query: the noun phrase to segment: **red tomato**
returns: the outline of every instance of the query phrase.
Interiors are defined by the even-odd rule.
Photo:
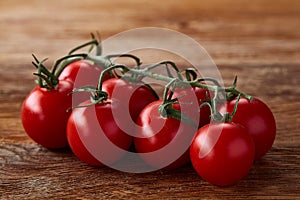
[[[237,111],[233,117],[232,121],[240,124],[246,127],[248,133],[252,136],[255,146],[255,159],[258,159],[265,155],[269,150],[271,148],[276,136],[276,123],[273,115],[271,111],[265,103],[256,98],[252,102],[242,97],[238,103]],[[220,109],[221,114],[227,112],[225,111],[232,113],[236,100],[233,100],[224,105]]]
[[[254,144],[252,139],[245,128],[240,125],[232,123],[213,123],[205,126],[199,129],[190,147],[190,157],[194,168],[201,177],[210,183],[221,186],[226,186],[234,184],[247,175],[253,163],[254,157]]]
[[[71,81],[74,85],[73,87],[76,88],[80,88],[84,86],[92,86],[97,87],[102,69],[101,67],[93,65],[89,62],[85,60],[80,60],[72,63],[67,66],[66,67],[59,76],[59,80],[67,80]],[[73,106],[76,106],[81,103],[89,99],[90,95],[90,93],[82,92],[78,93],[74,93],[73,96]],[[104,78],[105,81],[111,77],[107,74]]]
[[[189,161],[189,156],[188,149],[195,132],[197,129],[179,120],[170,117],[164,118],[159,114],[158,109],[162,101],[158,100],[151,103],[144,108],[138,117],[137,122],[136,137],[134,138],[134,142],[136,150],[145,161],[149,165],[159,168],[172,169],[177,168],[185,164]],[[151,152],[154,154],[142,154],[145,153],[149,153]],[[171,143],[171,141],[173,145],[166,147]]]
[[[66,131],[66,127],[68,119],[70,112],[67,112],[67,109],[71,107],[72,98],[69,94],[72,90],[72,86],[71,82],[67,81],[60,81],[56,88],[52,90],[48,90],[37,85],[26,98],[23,103],[21,113],[21,117],[23,126],[28,135],[36,142],[41,145],[48,148],[61,148],[67,146]]]
[[[129,82],[122,79],[114,78],[113,78],[103,82],[102,88],[103,90],[104,91],[108,93],[108,98],[112,98],[120,100],[129,110],[129,113],[133,121],[136,121],[137,118],[142,109],[147,105],[152,102],[158,99],[155,93],[148,87],[141,83],[134,84]]]
[[[182,110],[180,110],[184,113],[188,115],[187,116],[191,117],[189,113],[193,113],[196,107],[195,106],[199,107],[201,104],[207,100],[207,94],[210,94],[208,90],[197,87],[191,87],[187,88],[176,88],[173,96],[174,98],[179,97],[180,102],[192,105],[186,108],[188,109]],[[205,106],[198,110],[199,115],[199,119],[196,119],[200,122],[198,123],[199,127],[205,126],[203,125],[210,123],[210,110],[208,106]],[[195,95],[197,99],[197,102],[194,102],[192,95]]]
[[[78,81],[77,79],[80,79],[80,81],[84,81],[83,84],[91,84],[95,86],[97,86],[99,78],[100,75],[103,69],[101,67],[93,65],[89,62],[85,60],[81,60],[73,62],[64,68],[62,72],[59,76],[59,80],[68,80],[74,83]],[[109,77],[107,74],[108,77],[105,77],[107,80]]]
[[[93,166],[101,166],[105,164],[111,164],[117,161],[125,152],[119,149],[128,150],[132,142],[132,137],[120,129],[119,125],[126,126],[128,119],[123,116],[122,114],[125,109],[121,104],[116,101],[112,102],[108,101],[104,103],[99,103],[92,106],[74,109],[69,119],[67,127],[67,136],[69,144],[74,154],[82,161]],[[84,105],[91,103],[88,101],[81,104]],[[131,126],[125,131],[132,131]],[[114,112],[118,112],[118,115],[114,115]],[[92,156],[96,154],[98,157]]]

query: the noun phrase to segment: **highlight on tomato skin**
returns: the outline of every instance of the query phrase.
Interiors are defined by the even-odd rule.
[[[276,124],[275,119],[272,112],[268,106],[263,102],[257,98],[254,98],[253,101],[243,98],[241,98],[238,103],[237,110],[232,120],[232,122],[238,123],[244,126],[247,130],[248,134],[250,134],[253,139],[255,146],[255,159],[257,160],[264,156],[268,152],[272,146],[274,142],[276,135]],[[220,107],[220,112],[223,113],[228,112],[232,112],[237,99],[233,99]]]
[[[192,164],[197,173],[204,179],[212,184],[219,186],[227,186],[234,185],[248,174],[253,164],[254,158],[254,144],[252,139],[243,126],[233,123],[211,123],[213,124],[206,125],[198,130],[190,148],[190,156]]]

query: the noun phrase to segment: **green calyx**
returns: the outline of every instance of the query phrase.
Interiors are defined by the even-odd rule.
[[[172,105],[178,103],[178,99],[176,98],[169,101],[167,101],[160,105],[158,110],[160,114],[163,118],[169,118],[167,117],[173,118],[177,120],[182,121],[185,123],[195,127],[198,127],[196,123],[189,117],[182,112],[178,110],[174,109]]]
[[[116,69],[121,69],[125,71],[128,69],[128,68],[122,65],[114,65],[116,66],[110,65],[111,66],[107,68],[102,71],[99,78],[99,82],[97,87],[91,86],[84,86],[80,88],[75,89],[71,92],[74,93],[83,92],[87,92],[91,94],[90,97],[91,104],[90,102],[90,104],[75,106],[74,106],[70,109],[77,108],[86,107],[94,105],[100,103],[102,103],[107,100],[108,96],[108,95],[106,92],[102,91],[102,83],[103,85],[105,75],[109,74],[112,71]]]
[[[235,103],[234,108],[232,112],[233,113],[226,112],[226,113],[222,115],[218,110],[217,108],[216,99],[209,100],[211,101],[209,102],[205,102],[200,105],[200,111],[204,106],[208,106],[210,109],[211,113],[211,117],[212,121],[217,122],[231,122],[236,112],[238,107],[238,103],[240,99],[241,95],[239,94]]]
[[[91,102],[92,103],[84,106],[75,106],[72,108],[82,107],[86,107],[92,105],[94,105],[98,103],[104,102],[108,98],[108,94],[106,92],[102,91],[97,88],[93,86],[86,86],[72,90],[72,94],[74,93],[83,92],[87,92],[91,93],[90,100]]]
[[[244,98],[249,99],[247,100],[252,101],[253,99],[253,97],[247,94],[241,92],[237,90],[236,91],[237,81],[237,76],[235,76],[235,78],[231,87],[226,88],[225,91],[227,92],[226,99],[229,101],[233,99],[237,98],[238,94],[239,95]]]
[[[88,53],[90,53],[96,46],[96,56],[100,56],[102,52],[102,47],[100,42],[100,36],[97,32],[98,40],[92,32],[91,35],[92,39],[90,41],[76,47],[70,50],[66,57],[65,56],[56,60],[51,70],[49,70],[44,66],[44,62],[48,59],[44,59],[40,62],[35,55],[32,55],[34,59],[35,60],[31,63],[37,68],[37,73],[33,73],[38,77],[37,82],[41,88],[47,88],[48,90],[52,90],[55,89],[59,82],[58,78],[60,74],[61,74],[65,67],[74,62],[81,60],[86,59],[87,55],[86,53],[82,53],[74,54],[74,52],[75,52],[86,47],[89,47]]]
[[[54,90],[59,83],[59,79],[58,78],[59,76],[62,72],[65,67],[75,61],[83,59],[88,55],[84,54],[78,54],[68,55],[61,58],[56,61],[53,66],[51,71],[47,69],[44,65],[45,61],[47,61],[47,58],[40,61],[37,58],[33,53],[32,55],[34,59],[35,60],[31,62],[37,69],[37,73],[32,73],[38,77],[37,82],[41,88],[45,88],[48,90]]]
[[[163,118],[167,118],[170,117],[186,123],[192,126],[197,127],[199,126],[189,117],[182,112],[178,110],[176,110],[173,106],[173,104],[179,104],[178,100],[180,99],[178,98],[174,98],[172,97],[176,87],[183,87],[186,83],[181,80],[174,78],[165,86],[165,88],[163,96],[163,103],[160,105],[158,110],[160,114]]]

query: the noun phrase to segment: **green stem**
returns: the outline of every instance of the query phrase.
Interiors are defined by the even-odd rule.
[[[101,56],[102,54],[102,47],[101,40],[102,42],[101,37],[101,36],[99,32],[97,30],[96,32],[98,39],[98,43],[100,44],[96,45],[96,56]],[[93,37],[93,34],[92,35]]]
[[[55,87],[51,81],[52,80],[51,76],[49,79],[49,77],[46,73],[46,76],[42,74],[42,69],[43,69],[50,73],[51,74],[45,67],[44,69],[43,63],[48,59],[45,59],[40,62],[39,61],[37,68],[38,66],[38,73],[34,73],[34,75],[38,76],[38,83],[41,88],[46,88],[50,90],[54,89],[54,87]],[[47,82],[46,83],[45,85],[43,81]]]
[[[186,81],[178,79],[181,81],[191,85],[192,86],[214,91],[216,86],[203,84],[198,81],[201,80],[207,81],[208,80],[212,82],[218,86],[219,91],[231,92],[236,95],[241,94],[241,97],[244,97],[250,100],[252,99],[252,97],[239,91],[234,87],[230,86],[231,87],[224,87],[226,88],[221,87],[219,83],[215,80],[211,78],[205,78],[201,79],[202,78],[191,81]],[[171,82],[174,78],[169,77],[151,72],[150,70],[163,64],[169,63],[173,63],[170,61],[164,61],[147,67],[143,69],[138,69],[132,68],[134,69],[129,69],[127,67],[123,66],[124,67],[128,69],[127,74],[128,73],[133,74],[135,74],[146,77],[150,77],[154,79],[166,82]],[[105,68],[110,68],[108,67],[119,65],[119,64],[114,63],[108,59],[104,57],[100,56],[96,56],[88,55],[87,58],[88,59],[95,61],[104,65]],[[170,65],[173,66],[175,65]]]
[[[47,75],[48,77],[52,77],[52,75],[46,68],[43,64],[44,62],[48,60],[48,58],[46,58],[41,61],[40,62],[34,54],[32,54],[32,55],[34,59],[36,61],[31,63],[36,67],[36,68],[41,70],[41,73],[43,73]]]
[[[232,86],[228,87],[222,87],[217,80],[210,78],[202,78],[194,80],[189,79],[188,81],[182,80],[181,75],[176,78],[170,76],[166,76],[154,73],[149,71],[161,65],[166,64],[166,65],[170,64],[176,71],[179,75],[176,65],[170,61],[166,61],[155,64],[147,67],[143,69],[136,68],[130,69],[123,65],[119,65],[114,63],[108,59],[100,56],[95,57],[89,56],[90,59],[95,60],[104,64],[104,67],[109,67],[102,72],[99,80],[98,89],[100,92],[102,89],[102,84],[104,76],[107,72],[112,70],[116,68],[121,68],[131,75],[139,76],[144,77],[150,77],[154,79],[163,81],[168,83],[165,87],[163,98],[163,102],[159,109],[159,111],[164,118],[166,115],[180,120],[181,118],[185,121],[190,124],[195,124],[191,119],[179,111],[175,110],[171,105],[179,100],[176,98],[172,99],[173,90],[168,99],[168,92],[172,86],[176,88],[175,84],[188,84],[193,87],[197,87],[209,90],[214,91],[214,96],[210,104],[206,102],[204,105],[209,105],[211,112],[212,119],[216,121],[224,121],[228,122],[232,119],[237,109],[237,102],[236,104],[232,113],[232,114],[227,113],[223,116],[218,112],[219,94],[221,92],[225,99],[226,97],[226,92],[231,93],[234,97],[238,96],[238,101],[242,97],[252,100],[253,98],[249,95],[242,93],[236,89],[237,78],[235,77],[234,81]],[[201,81],[210,81],[215,85],[210,85],[202,84]],[[201,105],[200,108],[204,106]]]
[[[100,65],[104,67],[102,68],[106,68],[105,69],[110,67],[114,65],[118,65],[115,63],[114,63],[110,60],[105,57],[101,56],[96,56],[88,54],[86,58],[88,60],[89,60],[93,61],[96,65]]]
[[[205,78],[200,78],[196,80],[199,82],[206,81],[204,82],[209,81],[216,85],[216,86],[221,87],[221,86],[218,81],[212,78],[207,77]]]
[[[39,63],[37,64],[34,62],[31,63],[38,69],[40,68],[42,74],[43,73],[47,75],[47,76],[51,77],[54,75],[50,74],[52,73],[48,71],[44,65]],[[40,66],[41,67],[38,66],[39,64]]]
[[[168,93],[170,90],[171,86],[174,86],[177,80],[177,79],[174,78],[169,82],[168,83],[165,87],[163,95],[163,103],[167,103],[168,100],[172,100],[168,98]],[[173,90],[170,91],[173,92]]]
[[[173,77],[172,76],[169,70],[168,66],[171,65],[171,66],[176,72],[177,76],[180,80],[184,80],[183,79],[180,73],[179,74],[179,70],[174,62],[170,61],[162,61],[162,62],[154,64],[155,65],[151,65],[145,68],[146,71],[154,70],[153,69],[162,65],[166,65],[167,69],[167,74],[168,72],[169,77]]]
[[[197,71],[193,68],[188,68],[184,70],[185,76],[187,80],[188,82],[189,80],[189,82],[197,79],[197,73],[194,71]]]
[[[216,86],[208,85],[200,83],[198,79],[197,80],[193,80],[195,81],[187,82],[193,87],[194,86],[195,87],[199,87],[200,88],[209,90],[214,91]]]
[[[72,54],[76,51],[85,47],[89,46],[93,47],[90,49],[89,48],[89,52],[91,51],[94,46],[95,44],[96,46],[99,45],[98,41],[95,39],[94,39],[90,41],[74,48],[69,51],[68,55],[71,55]]]
[[[127,57],[131,58],[136,62],[137,66],[140,66],[141,64],[140,59],[137,57],[131,54],[114,54],[110,55],[104,57],[110,60],[111,58],[120,57]]]
[[[219,91],[221,93],[224,98],[223,100],[222,98],[223,101],[226,100],[226,94],[225,90],[220,84],[217,80],[209,77],[205,77],[207,78],[201,78],[197,79],[198,82],[202,82],[203,81],[208,82],[206,81],[212,82],[216,87],[217,85],[218,89],[217,94],[219,94]]]
[[[54,87],[49,79],[44,75],[37,73],[32,73],[37,76],[38,76],[38,82],[41,88],[48,88],[46,89],[50,90],[54,89]],[[45,86],[43,82],[44,81],[46,82]]]
[[[39,63],[37,67],[38,71],[38,72],[36,75],[35,73],[33,74],[38,76],[38,83],[41,88],[45,87],[44,86],[43,81],[41,74],[42,76],[41,71],[40,62],[37,63]]]
[[[236,113],[238,105],[241,95],[239,94],[235,103],[233,111],[230,115],[229,122],[231,122],[233,118]]]
[[[175,109],[174,109],[172,105],[175,103],[178,103],[178,98],[175,98],[173,99],[169,97],[168,99],[168,95],[169,91],[171,91],[171,93],[174,91],[177,85],[178,81],[182,81],[181,80],[174,78],[173,80],[168,83],[165,87],[164,93],[163,96],[163,103],[160,105],[158,110],[161,116],[165,118],[168,117],[170,117],[178,120],[181,121],[181,120],[186,123],[192,126],[197,127],[198,127],[196,123],[189,117],[187,116],[182,112]],[[171,89],[172,87],[172,91]]]
[[[239,95],[244,98],[249,99],[247,100],[253,101],[253,97],[244,93],[240,92],[240,91],[233,87],[227,87],[226,89],[225,87],[225,92],[228,92],[232,94],[234,98],[238,96]]]
[[[137,74],[142,76],[154,78],[154,79],[159,80],[166,82],[169,82],[173,80],[175,78],[172,78],[158,74],[152,72],[147,70],[147,68],[143,69],[138,69],[140,70],[134,69],[130,69],[128,72],[128,73],[133,74]]]
[[[82,60],[82,57],[73,57],[75,58],[70,58],[64,61],[58,69],[55,74],[55,76],[56,76],[58,77],[66,67],[72,63],[77,61]]]
[[[105,69],[101,72],[98,84],[98,88],[97,89],[98,91],[102,91],[102,86],[104,79],[105,75],[111,71],[115,69],[120,68],[126,71],[129,70],[126,66],[122,65],[113,65],[115,66],[111,66]]]
[[[69,58],[73,58],[78,57],[84,59],[87,57],[87,54],[83,54],[83,53],[81,54],[74,54],[65,56],[55,61],[54,65],[51,72],[54,76],[58,77],[61,73],[65,67],[67,65],[62,65],[57,71],[57,67],[61,64],[60,63],[63,61]]]
[[[34,75],[38,76],[38,84],[41,86],[39,87],[50,89],[50,90],[54,88],[56,84],[52,84],[54,83],[52,81],[54,77],[53,76],[44,66],[43,64],[47,59],[47,58],[40,61],[33,55],[34,58],[37,63],[38,61],[38,64],[32,62],[35,67],[37,67],[38,71],[38,73],[34,73]],[[43,81],[47,82],[45,86]],[[44,73],[45,75],[41,74]]]
[[[128,69],[127,73],[140,75],[143,76],[148,77],[152,77],[152,78],[166,82],[170,82],[172,79],[172,78],[154,73],[150,71],[149,71],[152,67],[151,65],[150,69],[146,68],[142,69],[133,69],[135,68],[129,69],[126,67]],[[109,67],[118,65],[120,64],[114,63],[108,59],[102,56],[98,56],[88,55],[86,58],[101,64],[105,67],[103,68],[109,68]],[[160,63],[156,64],[155,63],[155,67],[161,65]]]
[[[211,102],[213,111],[212,114],[213,121],[214,120],[216,121],[222,119],[222,115],[219,113],[218,108],[218,96],[219,90],[220,88],[216,86],[215,93],[213,98]]]

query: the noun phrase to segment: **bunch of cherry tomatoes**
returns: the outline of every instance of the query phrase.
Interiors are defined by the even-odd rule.
[[[167,61],[144,67],[134,55],[117,55],[103,56],[99,55],[101,45],[92,34],[92,40],[70,51],[68,55],[57,60],[49,71],[44,65],[46,60],[40,60],[34,56],[33,64],[37,69],[37,85],[24,100],[21,113],[22,123],[27,134],[37,143],[47,148],[63,148],[69,146],[75,155],[82,161],[93,166],[109,165],[120,160],[125,150],[140,153],[141,158],[149,165],[166,170],[178,168],[190,162],[196,171],[202,178],[215,185],[226,186],[234,184],[247,175],[254,161],[259,159],[266,154],[273,144],[276,133],[276,127],[275,120],[271,111],[266,104],[259,100],[236,90],[236,78],[232,86],[223,89],[216,81],[209,78],[197,78],[195,71],[188,69],[181,73],[173,62]],[[166,81],[165,91],[161,99],[153,88],[143,82],[143,77],[148,77]],[[125,65],[114,63],[110,58],[122,56],[135,60],[136,64],[135,68],[130,68]],[[168,154],[147,154],[164,148],[171,143],[171,151],[176,155],[175,159],[169,159]],[[77,54],[73,53],[86,46],[97,47],[97,56],[93,56],[83,53]],[[168,76],[155,74],[150,70],[160,66],[167,66]],[[108,148],[107,139],[121,150],[112,151]],[[100,155],[100,159],[90,152],[96,152]],[[170,68],[175,71],[175,75],[170,74]],[[97,132],[101,132],[106,138],[101,137]],[[187,141],[187,149],[184,143],[183,139]]]

